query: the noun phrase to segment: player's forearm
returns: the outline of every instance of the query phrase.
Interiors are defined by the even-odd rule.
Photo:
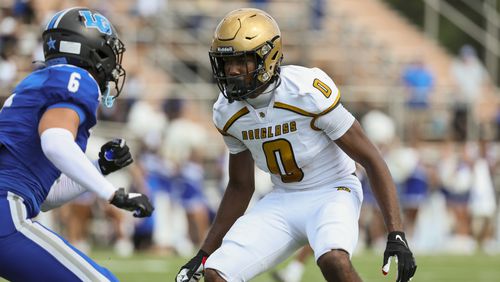
[[[73,135],[67,130],[60,128],[52,128],[44,131],[41,135],[41,141],[42,149],[47,158],[63,173],[87,189],[96,193],[101,198],[108,200],[111,198],[116,189],[110,182],[106,180],[80,149],[73,139]]]
[[[254,191],[253,187],[249,187],[249,189],[240,189],[228,185],[220,205],[214,222],[201,249],[210,254],[216,250],[222,244],[222,239],[237,219],[244,214],[247,208]]]
[[[400,213],[400,209],[398,201],[396,188],[386,164],[381,158],[380,160],[376,160],[367,162],[363,165],[367,173],[373,192],[383,215],[388,232],[395,231],[402,231],[403,229]]]
[[[84,193],[88,191],[87,189],[64,174],[61,174],[61,176],[53,185],[50,189],[49,193],[44,201],[41,206],[41,210],[45,212],[51,210],[60,206],[74,199]],[[96,168],[100,171],[100,169],[96,159],[93,163]]]
[[[41,206],[41,210],[45,212],[52,209],[56,208],[72,200],[87,191],[84,187],[75,182],[64,174],[62,174],[60,178],[55,182],[51,188],[47,197]]]

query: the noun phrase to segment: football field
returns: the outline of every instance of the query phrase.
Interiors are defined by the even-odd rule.
[[[492,256],[478,254],[469,256],[451,256],[447,255],[423,256],[417,256],[417,262],[418,266],[417,273],[412,282],[500,282],[500,255]],[[108,267],[122,282],[158,282],[163,281],[172,282],[180,266],[185,263],[187,259],[169,256],[168,257],[143,254],[138,254],[128,258],[119,258],[112,252],[101,251],[90,254],[94,259],[103,266]],[[382,257],[369,252],[353,256],[353,262],[365,282],[382,282],[395,281],[395,266],[391,265],[391,273],[386,277],[381,274],[380,268]],[[309,260],[302,282],[309,282],[324,281],[321,274],[313,261]],[[252,280],[258,282],[273,282],[272,278],[267,272]]]
[[[500,282],[500,255],[492,256],[478,254],[469,256],[451,256],[447,255],[421,256],[416,257],[418,266],[417,273],[412,282],[445,281],[462,282]],[[188,260],[176,257],[163,257],[151,255],[138,255],[128,258],[119,258],[111,252],[96,252],[91,255],[101,264],[107,267],[119,277],[120,281],[131,282],[148,281],[146,282],[167,281],[172,282],[180,266]],[[364,281],[395,281],[395,275],[396,269],[393,263],[390,274],[386,277],[381,274],[382,256],[369,252],[353,256],[353,262]],[[310,258],[302,281],[309,282],[324,281],[320,272],[312,259]],[[271,276],[267,272],[252,280],[258,282],[273,282]]]

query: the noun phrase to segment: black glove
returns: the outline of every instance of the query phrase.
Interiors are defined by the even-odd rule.
[[[386,248],[384,254],[382,271],[385,276],[389,272],[390,264],[390,259],[392,256],[396,256],[396,260],[398,267],[398,273],[396,281],[399,282],[406,282],[410,280],[414,275],[417,267],[414,256],[409,248],[404,232],[394,231],[389,233]]]
[[[125,167],[129,165],[134,161],[128,147],[126,144],[125,139],[113,139],[113,140],[103,144],[99,153],[99,157],[98,161],[100,169],[103,175],[107,175],[113,172]]]
[[[204,274],[204,266],[205,262],[209,255],[201,249],[196,256],[192,258],[189,262],[182,266],[176,277],[176,282],[195,282],[199,281]]]
[[[119,188],[115,193],[113,197],[110,202],[110,203],[118,208],[134,212],[134,217],[150,217],[154,209],[147,196],[139,193],[126,193],[124,188]]]

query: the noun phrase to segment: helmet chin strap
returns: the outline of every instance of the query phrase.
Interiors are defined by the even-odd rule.
[[[110,95],[110,89],[109,82],[106,87],[105,93],[104,93],[102,98],[102,102],[106,108],[110,108],[113,107],[115,99],[115,96]]]

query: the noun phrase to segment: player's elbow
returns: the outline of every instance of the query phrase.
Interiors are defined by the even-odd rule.
[[[371,159],[369,158],[365,159],[362,163],[361,161],[360,164],[365,170],[369,176],[372,175],[390,175],[389,169],[385,161],[380,157],[381,158],[375,158]]]
[[[362,159],[358,161],[357,161],[367,172],[370,171],[371,171],[376,167],[375,162],[366,159]]]
[[[59,150],[57,149],[58,147],[56,143],[47,142],[43,142],[43,138],[41,144],[44,155],[50,160],[57,159],[58,157]]]

